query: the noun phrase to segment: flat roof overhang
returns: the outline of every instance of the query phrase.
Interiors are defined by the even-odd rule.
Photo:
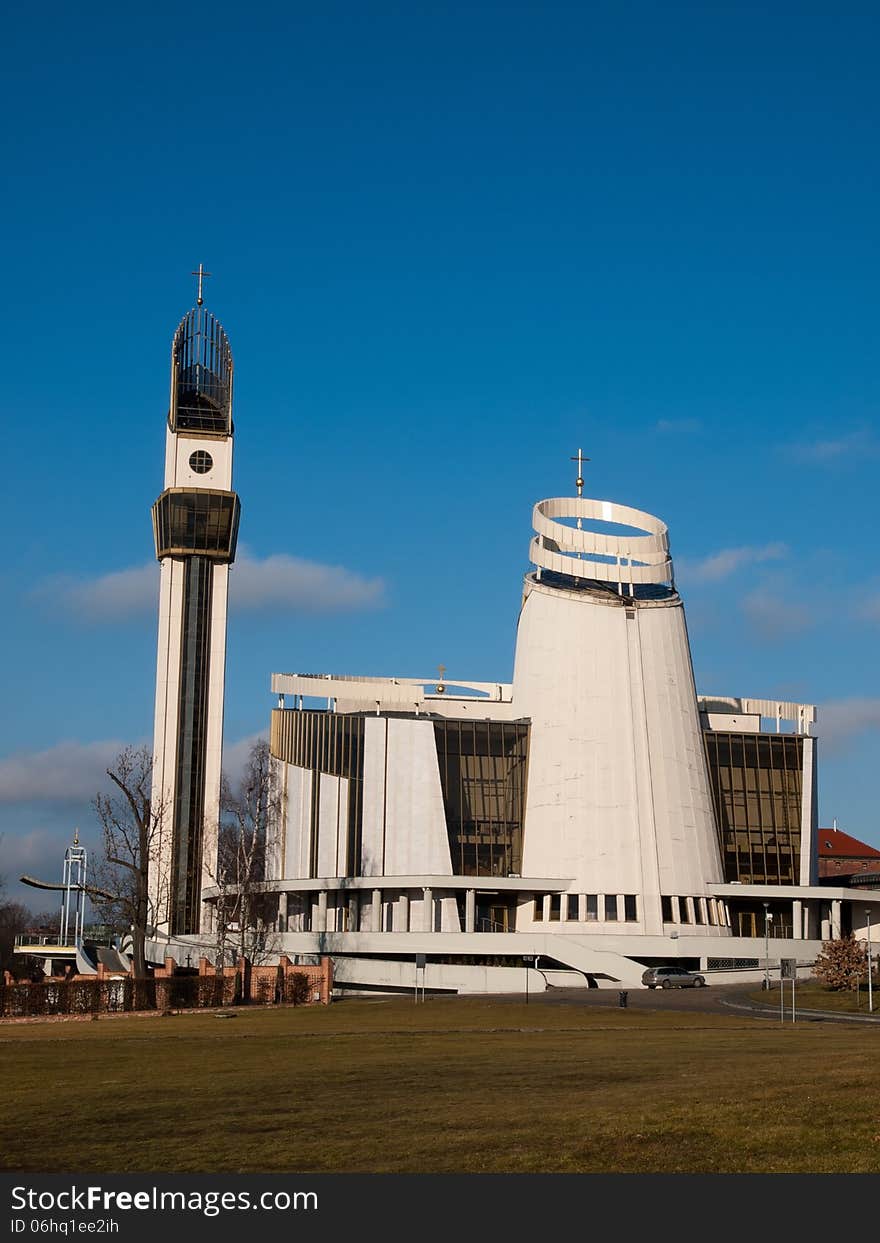
[[[565,892],[573,882],[573,878],[551,878],[426,875],[402,876],[383,875],[370,877],[300,878],[276,879],[263,882],[258,887],[260,892],[301,892],[329,890],[416,889],[476,890],[481,893],[536,892],[546,893]],[[236,886],[226,888],[210,887],[203,890],[202,899],[207,900],[238,891]]]
[[[717,897],[765,900],[801,900],[806,899],[830,901],[835,900],[880,904],[880,890],[864,890],[847,887],[815,886],[784,886],[765,884],[709,883],[707,887],[711,894]]]

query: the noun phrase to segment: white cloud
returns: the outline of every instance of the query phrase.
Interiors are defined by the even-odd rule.
[[[41,829],[36,829],[25,833],[12,834],[6,833],[2,834],[3,862],[6,883],[12,882],[21,872],[31,872],[39,875],[41,879],[56,880],[56,874],[61,872],[60,863],[64,846],[69,845],[72,838],[72,830],[67,830],[63,839],[64,845],[59,842],[57,833]],[[46,894],[42,899],[47,905],[55,902],[55,894]],[[51,869],[46,868],[46,863],[51,863]]]
[[[119,741],[108,740],[89,743],[63,742],[43,750],[23,751],[0,760],[0,804],[17,803],[32,801],[73,803],[91,799],[106,782],[105,771],[125,745]]]
[[[797,443],[790,446],[791,454],[801,462],[817,464],[831,464],[852,457],[876,456],[880,451],[880,444],[869,429],[860,429],[837,437]]]
[[[118,740],[105,740],[88,743],[63,742],[42,750],[22,751],[0,759],[0,805],[22,803],[70,803],[91,802],[97,792],[107,785],[106,771],[126,745]],[[261,731],[223,746],[223,768],[231,780],[238,780],[255,742],[268,740],[267,731]]]
[[[78,620],[88,623],[110,623],[146,615],[158,613],[159,568],[157,563],[148,563],[141,566],[111,572],[94,578],[75,580],[67,576],[59,576],[38,589],[39,596],[69,610]]]
[[[382,606],[384,600],[384,582],[378,578],[368,578],[341,566],[328,565],[282,554],[259,559],[243,551],[230,570],[230,609],[256,611],[278,608],[309,614],[350,611]],[[155,562],[90,578],[72,579],[67,576],[56,577],[41,585],[35,593],[45,604],[65,608],[78,620],[87,624],[113,623],[139,617],[156,616],[158,608],[159,569]]]
[[[851,738],[868,732],[880,730],[880,697],[853,697],[830,701],[820,706],[819,711],[817,732],[822,741],[823,746],[833,751],[839,751],[845,742]]]
[[[760,546],[743,546],[721,550],[700,560],[678,559],[676,563],[678,576],[693,582],[717,582],[729,577],[739,569],[747,565],[762,563],[783,558],[787,555],[788,549],[784,543],[775,542]]]
[[[753,628],[765,640],[778,641],[804,631],[815,624],[815,615],[801,600],[793,597],[790,589],[783,581],[763,583],[744,596],[741,603],[741,610]]]
[[[252,749],[257,742],[268,742],[268,735],[267,731],[261,731],[230,744],[224,743],[222,762],[223,771],[230,783],[234,786],[239,782]]]
[[[380,606],[383,602],[384,584],[381,579],[365,577],[343,567],[317,563],[284,554],[276,554],[260,560],[245,554],[232,566],[230,585],[230,607],[256,611],[280,606],[307,613],[347,611]]]

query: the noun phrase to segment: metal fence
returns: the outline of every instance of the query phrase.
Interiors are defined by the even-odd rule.
[[[249,997],[244,996],[242,976],[189,976],[139,979],[127,978],[95,980],[46,981],[38,983],[0,984],[0,1018],[64,1015],[95,1015],[103,1013],[184,1009],[203,1009],[251,1003],[262,1004],[276,1003],[305,1004],[310,998],[310,984],[306,973],[294,972],[282,980],[258,979],[253,982]]]

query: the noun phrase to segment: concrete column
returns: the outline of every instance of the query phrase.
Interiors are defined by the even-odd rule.
[[[359,930],[359,894],[356,892],[349,894],[348,903],[348,914],[347,918],[348,930],[353,932]]]
[[[841,935],[841,900],[837,899],[831,901],[831,937],[834,939],[839,939]]]
[[[397,917],[394,921],[394,931],[409,932],[409,895],[406,893],[402,893],[399,898],[396,911],[395,913]]]
[[[597,895],[597,922],[605,922],[605,894],[601,893]]]
[[[380,932],[382,929],[382,889],[373,889],[371,903],[371,918],[370,920],[372,932]]]
[[[799,900],[793,900],[792,905],[792,934],[794,938],[799,939],[803,937],[804,933],[804,918],[803,903]]]
[[[423,891],[423,930],[427,932],[433,932],[433,892],[431,888],[425,887]]]
[[[475,891],[469,888],[466,892],[465,917],[465,932],[471,933],[475,931]]]
[[[321,932],[326,932],[327,928],[327,890],[321,890],[318,895],[317,918],[317,927],[314,931]]]
[[[288,929],[288,897],[287,893],[279,893],[278,898],[278,932],[285,933]]]

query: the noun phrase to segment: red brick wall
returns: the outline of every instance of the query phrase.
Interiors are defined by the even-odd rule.
[[[243,992],[251,1001],[270,1003],[283,993],[284,981],[294,974],[305,974],[310,984],[309,1004],[330,1004],[333,982],[332,960],[325,956],[319,964],[294,965],[286,955],[281,955],[278,965],[255,965],[242,958],[235,966],[223,967],[222,974],[228,977],[240,973],[243,979]],[[199,963],[199,975],[207,975],[214,973],[216,969],[207,958],[200,958]]]

